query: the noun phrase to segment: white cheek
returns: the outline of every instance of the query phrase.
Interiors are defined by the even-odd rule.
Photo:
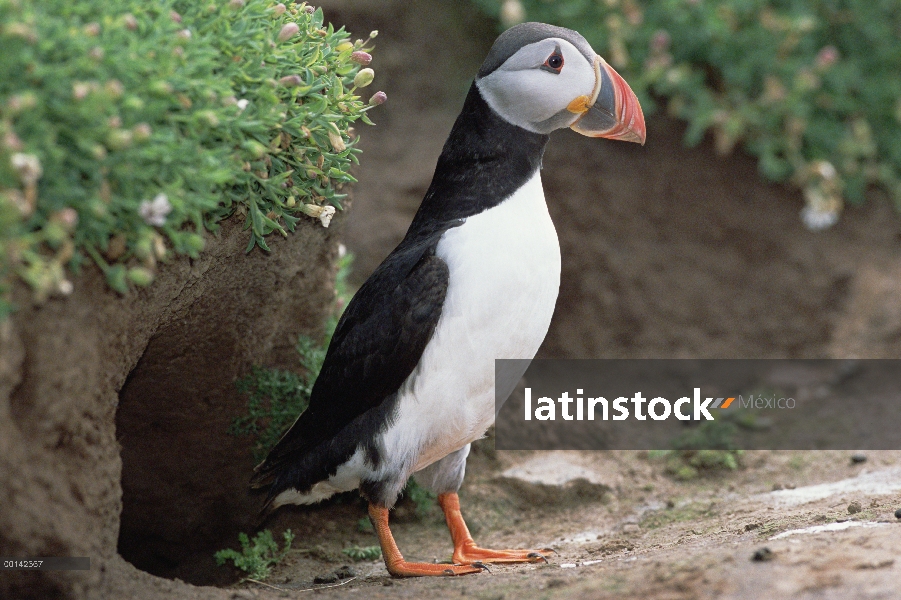
[[[540,69],[512,71],[499,70],[479,82],[479,88],[492,108],[510,121],[522,126],[526,124],[543,122],[563,110],[579,95],[591,96],[596,78],[592,66],[581,56],[565,56],[564,66],[560,73],[556,74]]]

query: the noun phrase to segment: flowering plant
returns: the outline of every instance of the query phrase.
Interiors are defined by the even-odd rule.
[[[324,24],[323,12],[301,3],[248,0],[218,2],[61,1],[0,0],[0,314],[10,307],[1,298],[16,276],[30,283],[38,300],[73,289],[67,273],[90,261],[100,266],[112,288],[124,292],[132,285],[147,285],[153,278],[158,263],[174,255],[196,256],[204,247],[203,229],[214,230],[221,219],[238,212],[249,228],[248,252],[255,246],[268,250],[264,236],[276,231],[284,236],[309,214],[325,225],[341,204],[341,187],[354,179],[347,171],[358,155],[351,126],[357,119],[370,124],[365,112],[384,100],[383,94],[370,103],[359,96],[358,71],[371,60],[371,39],[350,41],[348,32]]]

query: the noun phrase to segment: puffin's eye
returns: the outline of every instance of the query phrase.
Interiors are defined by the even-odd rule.
[[[564,64],[564,60],[562,55],[558,49],[554,53],[549,56],[541,67],[543,69],[558,74],[560,73]]]

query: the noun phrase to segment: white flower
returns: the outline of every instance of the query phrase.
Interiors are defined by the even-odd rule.
[[[142,201],[139,208],[139,212],[141,216],[147,224],[155,226],[161,226],[165,224],[166,216],[172,211],[172,207],[165,193],[160,193],[151,201]]]
[[[335,215],[336,211],[335,207],[331,206],[325,206],[319,216],[319,218],[323,226],[323,227],[328,227],[333,216]]]
[[[805,226],[812,231],[819,231],[830,228],[838,222],[839,216],[838,212],[833,210],[823,210],[819,208],[808,205],[803,208],[801,212],[801,218]]]
[[[506,0],[501,7],[500,19],[502,24],[506,27],[510,27],[517,24],[524,22],[526,17],[526,13],[522,3],[518,0]]]
[[[23,183],[27,185],[34,185],[42,175],[42,168],[39,160],[37,156],[31,154],[21,153],[16,153],[11,156],[11,165],[17,172]]]
[[[242,111],[246,109],[246,108],[249,104],[249,100],[245,99],[240,99],[236,103],[241,112]]]
[[[332,206],[321,206],[313,204],[304,204],[300,206],[300,210],[309,216],[319,219],[323,227],[328,227],[337,210]]]

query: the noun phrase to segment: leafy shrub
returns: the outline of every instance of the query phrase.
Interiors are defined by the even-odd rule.
[[[685,142],[696,145],[707,131],[712,132],[718,152],[727,153],[739,144],[758,157],[762,175],[774,181],[788,180],[803,188],[807,205],[802,215],[809,228],[830,227],[837,219],[845,198],[854,204],[862,201],[868,185],[878,185],[888,191],[901,209],[901,89],[901,52],[898,48],[901,14],[896,0],[610,0],[474,0],[491,14],[503,16],[508,22],[528,19],[553,23],[577,30],[628,80],[648,113],[655,110],[654,98],[665,98],[668,112],[690,122]]]
[[[232,213],[240,213],[250,231],[248,251],[256,245],[268,250],[264,237],[274,231],[286,236],[304,214],[320,218],[324,226],[341,201],[340,186],[353,180],[347,169],[358,157],[350,126],[385,97],[380,92],[369,105],[355,94],[372,80],[372,69],[359,69],[370,60],[364,40],[350,41],[348,32],[323,23],[323,13],[302,3],[283,5],[270,0],[234,0],[222,2],[161,1],[157,2],[84,0],[77,2],[10,0],[0,2],[0,302],[15,276],[31,284],[38,300],[73,289],[65,271],[94,261],[105,273],[110,286],[120,291],[152,281],[157,263],[175,255],[197,256],[204,244],[201,233]],[[6,299],[0,312],[10,310]]]
[[[248,396],[247,414],[235,418],[229,429],[229,433],[240,436],[251,435],[255,436],[252,448],[253,458],[257,463],[263,460],[285,431],[308,405],[314,377],[302,376],[290,371],[278,369],[270,369],[254,366],[250,373],[236,382],[238,391]]]
[[[241,545],[241,552],[231,549],[218,550],[214,555],[217,565],[222,566],[230,559],[235,567],[247,573],[247,578],[258,580],[264,580],[270,575],[272,566],[276,565],[284,559],[291,547],[294,536],[290,529],[283,532],[284,546],[281,550],[278,544],[273,538],[271,531],[267,529],[260,532],[251,540],[246,533],[239,533],[239,541]]]

